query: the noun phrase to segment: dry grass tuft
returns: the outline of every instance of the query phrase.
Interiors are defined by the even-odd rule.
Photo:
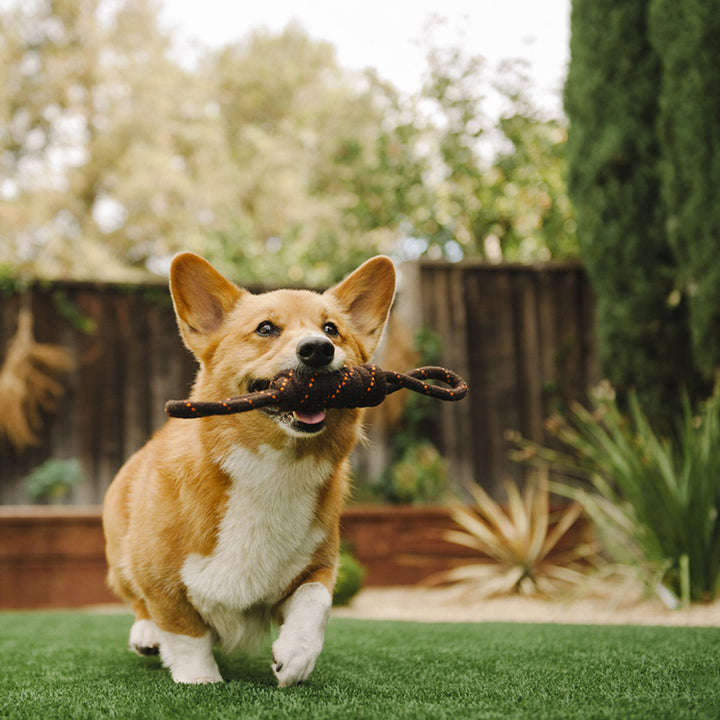
[[[65,389],[56,377],[70,370],[73,365],[73,359],[69,351],[61,346],[36,342],[33,335],[33,317],[30,310],[22,309],[19,314],[17,331],[8,344],[5,360],[0,370],[0,440],[6,437],[12,446],[20,451],[40,443],[43,412],[54,412]]]

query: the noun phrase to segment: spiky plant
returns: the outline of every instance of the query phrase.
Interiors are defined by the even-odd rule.
[[[692,601],[710,601],[720,597],[720,383],[709,400],[693,408],[686,395],[675,436],[663,437],[656,433],[634,394],[629,394],[627,414],[620,411],[611,388],[605,385],[596,393],[592,411],[575,404],[567,418],[554,418],[548,429],[564,447],[552,450],[521,439],[515,443],[522,449],[516,458],[531,463],[538,459],[555,473],[572,480],[557,480],[552,489],[581,503],[594,525],[604,548],[617,564],[636,568],[650,588],[662,592],[663,585],[687,605]]]
[[[481,596],[508,594],[538,595],[551,596],[585,579],[588,559],[592,558],[596,551],[593,543],[582,541],[566,549],[555,552],[559,542],[574,525],[582,513],[582,507],[575,502],[556,512],[551,511],[547,472],[539,472],[536,476],[528,480],[522,493],[514,482],[506,481],[505,486],[508,500],[507,511],[477,484],[469,488],[475,502],[472,508],[459,507],[451,514],[459,529],[446,531],[443,536],[446,541],[476,550],[479,556],[478,562],[464,565],[437,575],[430,579],[431,584],[451,583],[461,585]]]

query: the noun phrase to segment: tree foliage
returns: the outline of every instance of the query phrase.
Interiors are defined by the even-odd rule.
[[[144,264],[146,258],[196,244],[203,227],[203,212],[226,184],[214,124],[209,122],[199,84],[188,82],[186,74],[168,58],[169,40],[157,31],[155,10],[143,0],[126,0],[113,15],[102,15],[99,1],[40,0],[16,6],[2,15],[2,84],[5,90],[2,106],[4,134],[0,135],[0,197],[6,261],[45,275],[116,276],[128,268]]]
[[[293,24],[277,35],[259,31],[219,50],[207,51],[196,67],[186,69],[174,58],[172,37],[160,29],[154,0],[30,0],[0,12],[0,263],[33,275],[118,278],[157,269],[178,249],[197,250],[243,281],[329,283],[372,253],[385,252],[401,258],[423,252],[453,259],[469,256],[535,259],[574,253],[574,223],[564,187],[564,129],[560,121],[540,119],[523,97],[523,79],[517,72],[504,76],[508,110],[496,126],[484,116],[484,94],[493,82],[482,59],[430,46],[424,90],[410,98],[372,72],[352,73],[338,65],[332,45],[312,40]],[[483,151],[484,138],[501,138],[500,150]]]
[[[602,370],[622,394],[634,386],[643,405],[661,426],[678,412],[681,386],[695,393],[700,383],[690,345],[685,297],[676,292],[679,267],[675,244],[668,239],[668,208],[660,201],[663,182],[659,159],[667,152],[665,138],[657,134],[661,85],[665,76],[661,60],[650,40],[647,15],[653,0],[574,0],[571,23],[571,59],[565,98],[570,125],[568,147],[570,193],[575,207],[582,255],[598,296],[598,322]]]
[[[484,61],[478,57],[466,58],[454,48],[443,51],[431,48],[428,55],[428,69],[423,97],[435,103],[434,116],[442,118],[435,130],[435,145],[438,149],[440,171],[433,198],[434,204],[424,223],[416,226],[421,237],[427,238],[429,246],[452,256],[461,255],[526,262],[573,256],[578,253],[573,213],[566,190],[565,127],[559,119],[542,119],[528,99],[528,82],[521,63],[511,61],[503,64],[495,78],[489,81]],[[496,124],[490,124],[483,110],[485,98],[480,92],[492,85],[505,101],[505,108]],[[483,157],[481,139],[489,135],[497,147],[490,163]]]
[[[696,364],[705,377],[709,377],[720,362],[720,266],[717,261],[720,244],[720,206],[717,201],[717,190],[720,185],[720,88],[716,71],[720,65],[720,46],[717,41],[720,30],[720,5],[702,0],[687,0],[679,4],[668,0],[651,0],[649,19],[650,39],[662,65],[659,98],[658,136],[662,147],[659,169],[667,237],[677,265],[675,281],[678,294],[687,303],[692,347]]]

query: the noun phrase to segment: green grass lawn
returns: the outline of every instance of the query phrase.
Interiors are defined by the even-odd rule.
[[[602,718],[643,719],[720,718],[720,628],[601,627],[522,624],[430,624],[332,619],[328,628],[325,649],[307,685],[278,690],[269,666],[269,643],[261,657],[217,655],[226,684],[207,686],[175,686],[157,658],[139,658],[125,649],[130,617],[76,612],[0,612],[0,717],[51,720],[77,718],[199,718],[333,718],[463,718]]]

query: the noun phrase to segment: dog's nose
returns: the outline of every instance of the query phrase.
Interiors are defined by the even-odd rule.
[[[327,365],[333,360],[335,348],[332,342],[326,338],[320,337],[310,337],[299,342],[296,348],[296,353],[299,359],[306,365],[315,368],[319,368]]]

